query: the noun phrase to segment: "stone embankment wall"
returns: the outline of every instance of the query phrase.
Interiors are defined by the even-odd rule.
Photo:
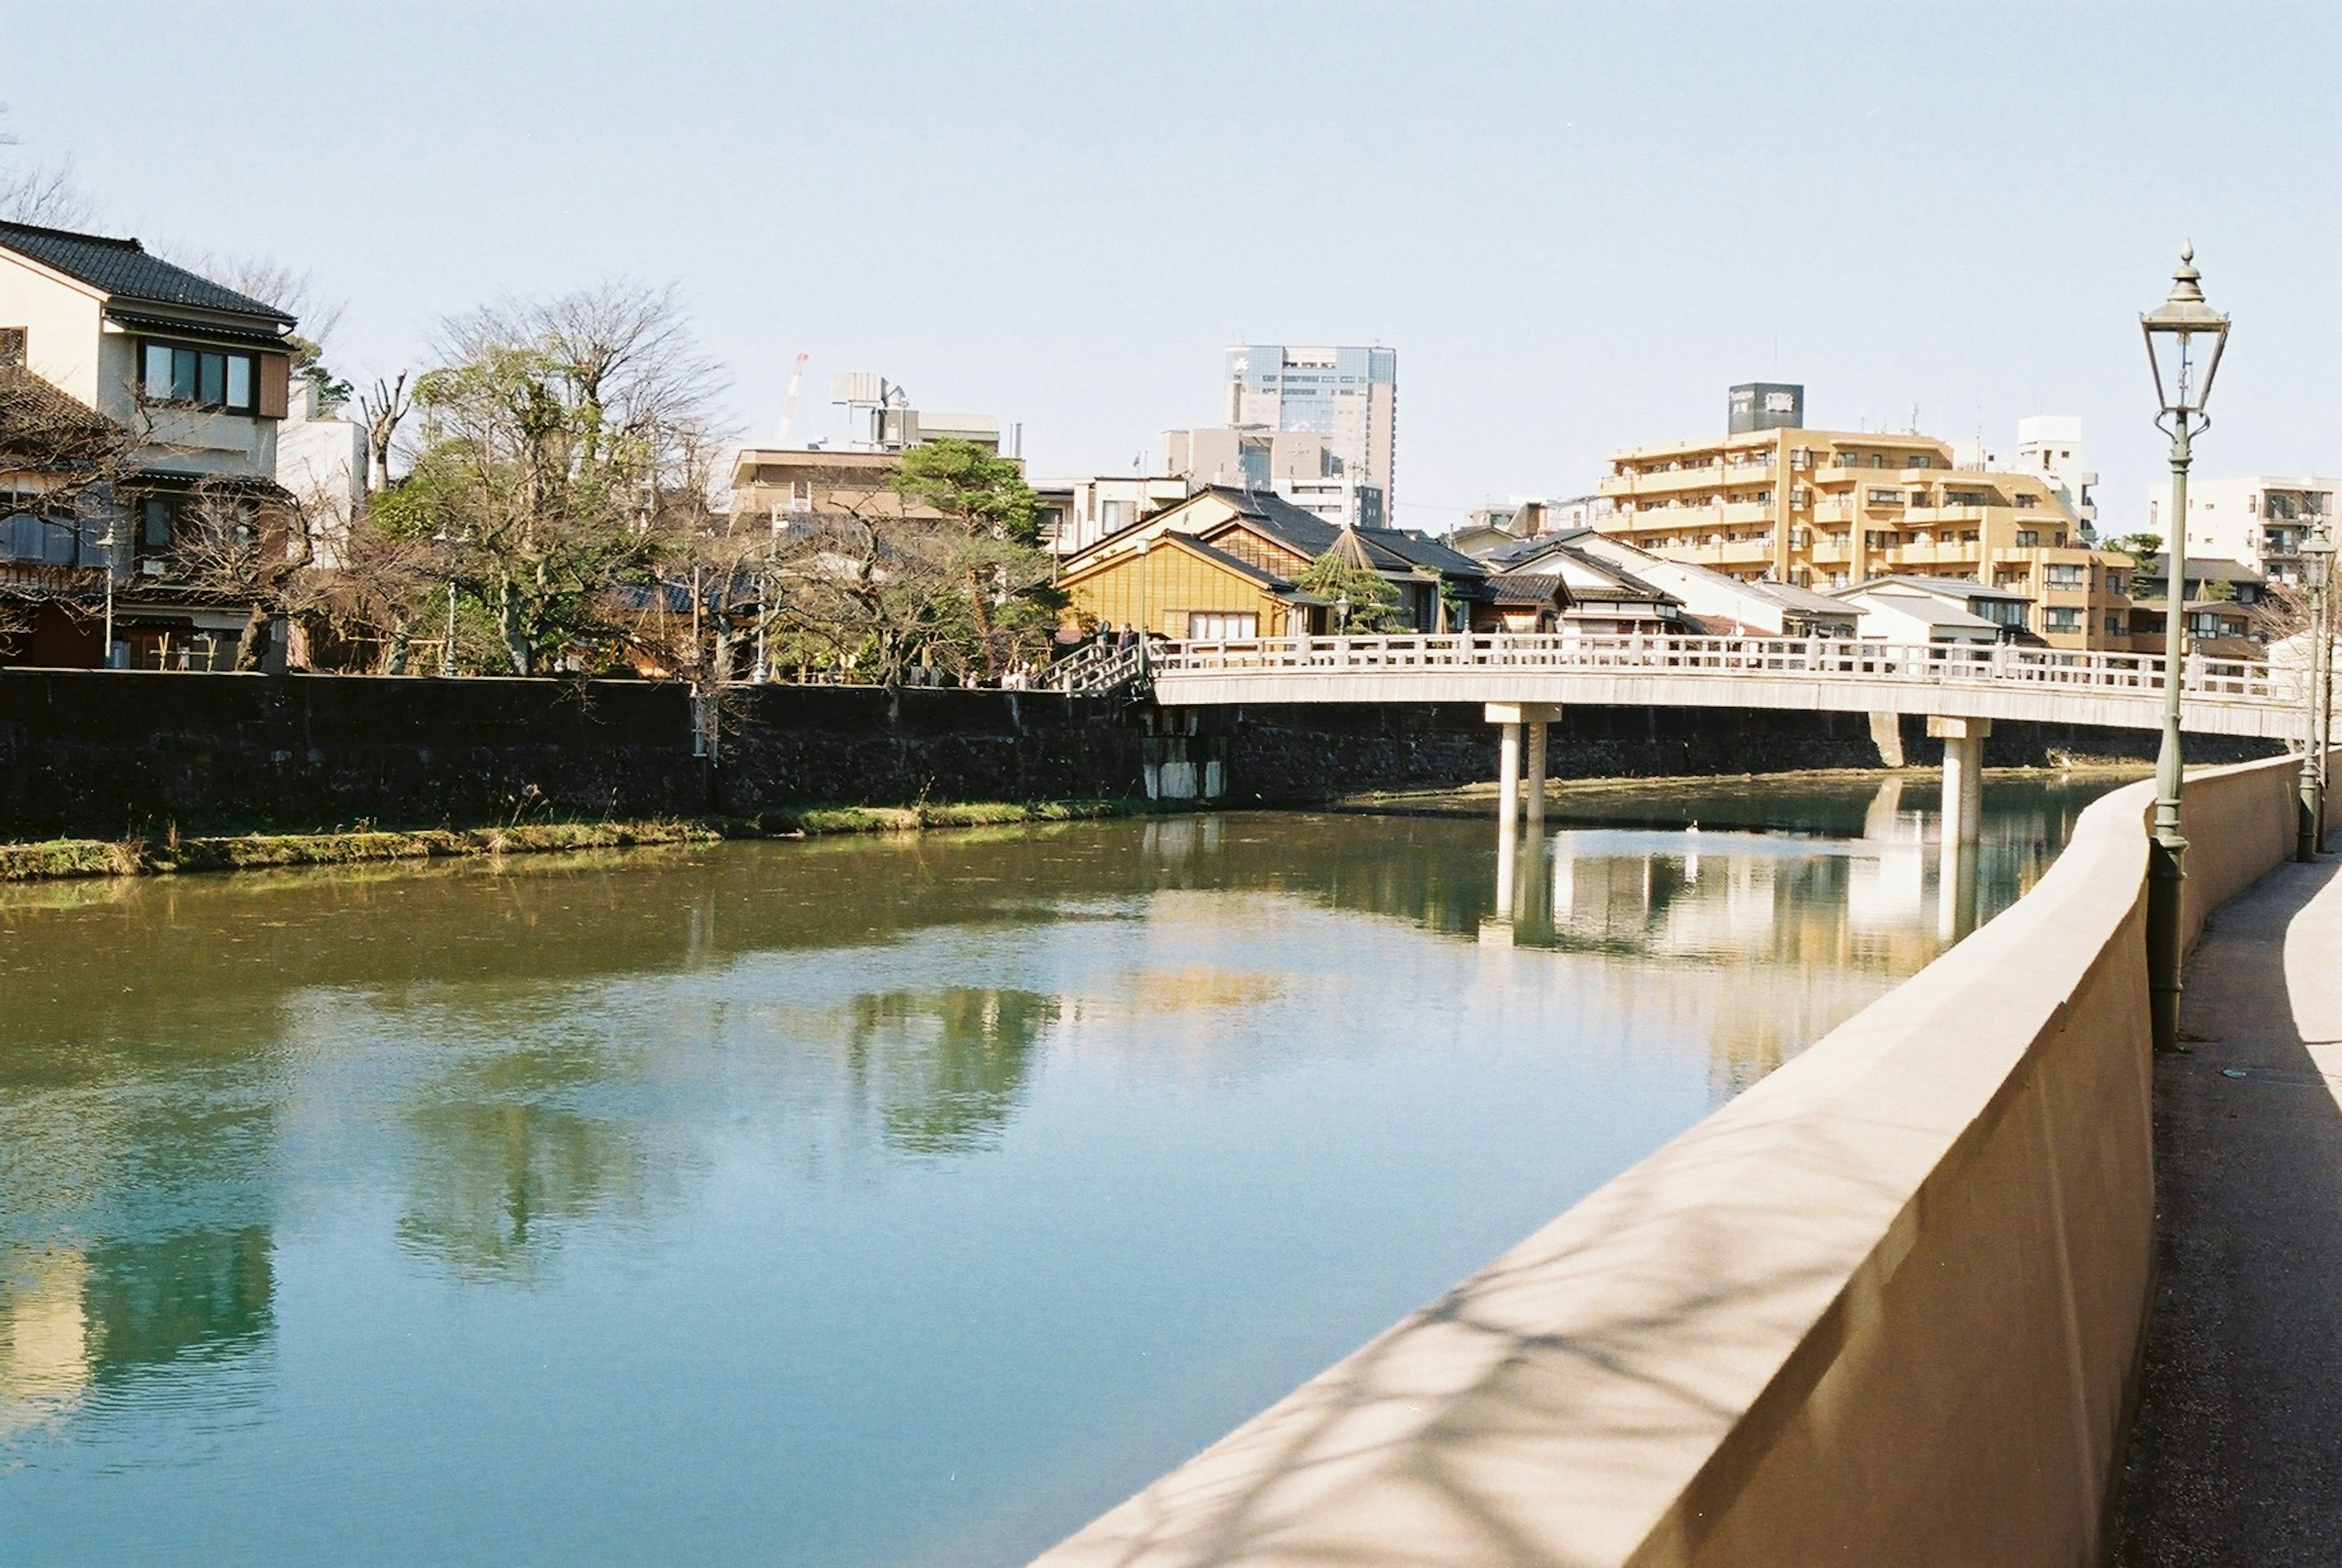
[[[551,816],[634,818],[754,813],[789,803],[901,804],[932,800],[1067,798],[1135,794],[1139,789],[1139,736],[1118,707],[1038,693],[770,686],[742,692],[726,706],[716,768],[698,754],[690,693],[676,684],[182,674],[0,670],[0,838],[110,837],[264,827],[300,832],[369,822],[392,825],[472,824]]]
[[[1457,1287],[1039,1560],[1047,1568],[1406,1562],[1425,1568],[1839,1563],[2064,1564],[2100,1562],[2152,1285],[2155,1238],[2145,918],[2151,785],[2137,784],[2093,804],[2049,874],[2019,904],[1761,1083]],[[2202,773],[2187,785],[2190,919],[2265,874],[2292,850],[2295,767],[2283,759]]]
[[[465,826],[545,815],[623,818],[757,813],[815,802],[876,804],[1141,795],[1283,804],[1366,790],[1440,787],[1492,778],[1496,735],[1476,705],[1149,710],[1039,692],[775,686],[741,689],[726,701],[715,765],[698,754],[690,693],[676,684],[139,674],[0,670],[0,838],[135,836],[265,828],[297,832],[356,825]],[[1880,744],[1864,715],[1726,710],[1573,708],[1554,731],[1550,769],[1556,777],[1638,776],[1880,766]],[[1986,751],[1991,765],[2047,762],[2057,754],[2149,755],[2152,735],[2010,724],[1997,728]],[[1900,738],[1907,761],[1926,765],[1940,754],[1912,719]],[[2204,756],[2249,754],[2250,743],[2211,742]]]

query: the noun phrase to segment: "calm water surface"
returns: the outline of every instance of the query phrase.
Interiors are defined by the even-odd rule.
[[[68,1563],[315,1562],[1007,1563],[1045,1546],[1486,1260],[1925,963],[1947,939],[1927,784],[1874,782],[1642,794],[1527,853],[1502,912],[1487,821],[1255,814],[372,873],[59,885],[0,894],[0,1561]],[[1988,914],[2045,867],[2099,781],[1992,783],[1977,903]]]

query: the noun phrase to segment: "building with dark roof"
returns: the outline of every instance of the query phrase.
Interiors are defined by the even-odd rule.
[[[25,420],[30,402],[0,409],[11,423],[0,431],[0,589],[35,599],[34,631],[0,640],[0,662],[210,668],[225,659],[248,620],[248,609],[177,578],[192,509],[202,496],[248,512],[261,527],[284,499],[275,483],[278,428],[289,410],[293,316],[153,255],[137,240],[0,222],[0,370],[82,410],[110,439],[65,452]],[[106,647],[100,603],[113,603],[114,646]]]
[[[1414,530],[1339,527],[1272,493],[1214,485],[1069,555],[1059,584],[1070,593],[1074,613],[1085,621],[1138,625],[1154,634],[1173,638],[1210,635],[1278,635],[1334,631],[1341,608],[1302,594],[1296,586],[1320,558],[1339,547],[1391,586],[1405,619],[1416,630],[1449,630],[1475,624],[1475,607],[1487,604],[1487,572],[1480,564]],[[1166,577],[1164,564],[1145,558],[1166,544],[1191,544],[1232,560],[1265,578],[1246,592],[1270,595],[1242,612],[1229,612],[1222,601],[1236,594],[1231,583],[1206,576]],[[1229,613],[1251,614],[1257,630],[1248,634],[1197,630],[1224,624],[1214,618]],[[1184,549],[1181,559],[1202,562],[1208,558]]]

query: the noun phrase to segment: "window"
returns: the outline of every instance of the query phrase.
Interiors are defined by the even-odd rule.
[[[2107,614],[2104,619],[2104,630],[2109,635],[2122,635],[2127,631],[2123,616],[2116,614]]]
[[[143,346],[141,383],[144,395],[150,402],[180,404],[246,414],[255,412],[255,370],[254,355],[148,341]]]
[[[145,548],[157,550],[167,549],[172,542],[179,507],[179,497],[149,496],[144,499],[140,507],[139,544]]]
[[[2126,593],[2126,581],[2118,572],[2108,571],[2105,580],[2107,592],[2112,594],[2120,594]]]
[[[2022,600],[1992,598],[1988,599],[1970,599],[1969,611],[1984,619],[2004,626],[2023,626],[2026,619],[2026,604]]]
[[[1192,640],[1248,640],[1258,636],[1258,617],[1256,613],[1219,613],[1192,612],[1188,616],[1187,637]]]
[[[2187,615],[2187,628],[2190,635],[2199,637],[2217,637],[2223,634],[2220,617],[2217,612],[2193,612]]]
[[[1911,456],[1907,467],[1917,469],[1925,469],[1932,466],[1932,455],[1927,454],[1918,454]]]
[[[2037,548],[2040,544],[2037,530],[2027,529],[2017,530],[2015,543],[2017,548]]]
[[[2021,509],[2031,509],[2036,505],[2037,498],[2030,494],[2019,494],[2015,498],[2015,504]]]
[[[1896,489],[1880,487],[1872,487],[1867,493],[1867,504],[1874,506],[1891,506],[1903,504],[1903,493]]]
[[[2045,631],[2054,634],[2078,634],[2081,630],[2081,610],[2071,607],[2049,607],[2045,612]]]
[[[2049,564],[2047,569],[2047,585],[2052,588],[2078,589],[2084,587],[2083,568],[2077,564]]]
[[[789,510],[794,514],[810,514],[813,509],[813,486],[810,479],[793,479],[790,483]]]
[[[21,326],[0,327],[0,367],[21,367],[25,365],[27,353],[27,330]]]
[[[1885,454],[1881,453],[1872,453],[1869,464],[1873,469],[1884,469],[1887,465]]]

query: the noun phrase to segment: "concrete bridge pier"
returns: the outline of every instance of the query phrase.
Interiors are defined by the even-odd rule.
[[[1526,739],[1526,816],[1533,828],[1544,823],[1548,725],[1562,716],[1559,704],[1489,703],[1483,707],[1486,723],[1499,726],[1499,771],[1498,810],[1500,824],[1510,824],[1520,813]]]
[[[1983,742],[1992,730],[1990,719],[1930,716],[1927,734],[1944,742],[1942,774],[1942,841],[1948,857],[1954,846],[1974,846],[1979,839],[1982,798]]]

